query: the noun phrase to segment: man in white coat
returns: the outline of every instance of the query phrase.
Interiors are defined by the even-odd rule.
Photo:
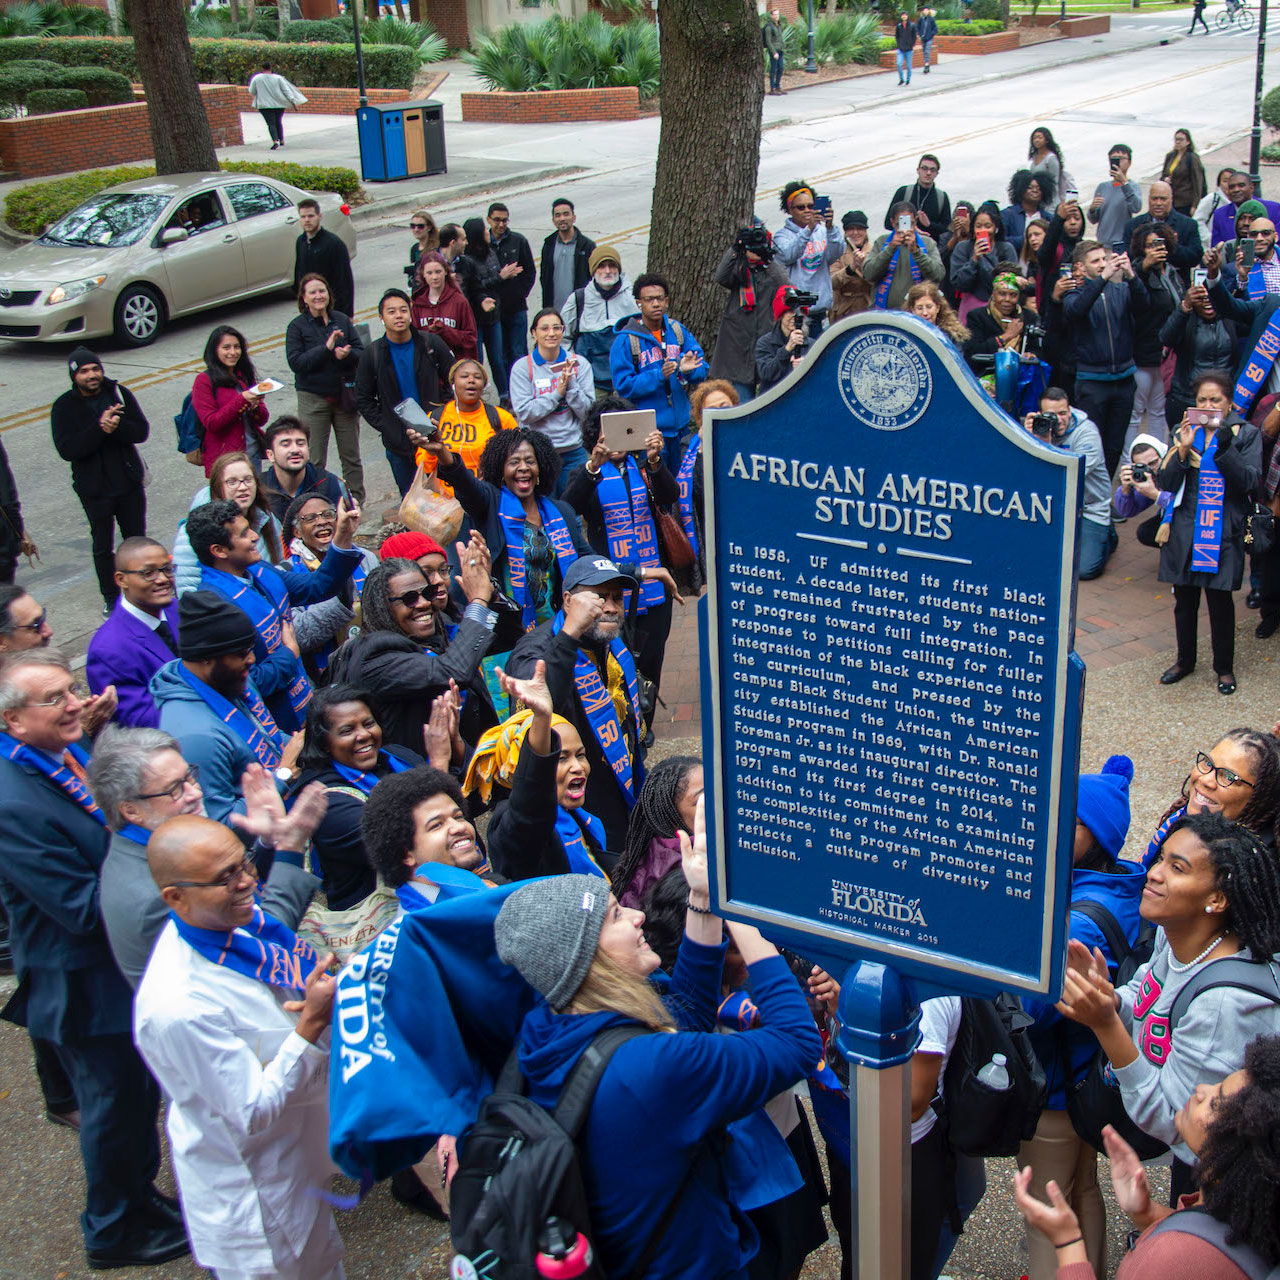
[[[317,1195],[335,1171],[328,1154],[329,1031],[334,993],[333,956],[321,958],[287,927],[263,913],[255,901],[256,876],[240,839],[224,825],[199,816],[179,816],[166,821],[152,834],[147,847],[149,870],[174,916],[160,933],[135,998],[134,1024],[136,1045],[171,1102],[168,1129],[187,1230],[196,1260],[223,1280],[343,1280],[343,1247],[329,1206]]]

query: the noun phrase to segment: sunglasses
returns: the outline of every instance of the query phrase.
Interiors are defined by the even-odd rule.
[[[415,223],[410,223],[410,228],[414,230],[426,229],[427,225],[426,223],[417,222]]]
[[[414,589],[397,596],[389,597],[392,601],[397,602],[410,609],[417,607],[420,601],[429,605],[434,594],[420,589]]]

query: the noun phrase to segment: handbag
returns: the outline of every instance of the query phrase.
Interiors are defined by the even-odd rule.
[[[394,920],[400,908],[395,891],[380,883],[371,894],[350,908],[338,910],[321,907],[315,899],[308,907],[295,931],[298,937],[312,945],[320,956],[332,951],[341,964],[368,944]],[[346,790],[340,787],[327,790]]]
[[[696,556],[688,536],[680,522],[665,508],[659,505],[654,498],[648,475],[647,463],[641,469],[653,517],[660,550],[660,557],[665,566],[672,570],[688,568],[694,564]]]
[[[1275,547],[1275,533],[1276,517],[1268,506],[1255,502],[1247,521],[1245,543],[1255,558],[1268,556]]]

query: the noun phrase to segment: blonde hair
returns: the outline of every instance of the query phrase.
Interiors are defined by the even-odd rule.
[[[597,947],[592,963],[581,985],[564,1011],[579,1014],[602,1012],[619,1013],[657,1031],[675,1031],[674,1021],[653,986],[644,978],[629,971]]]
[[[922,297],[928,296],[938,308],[938,315],[935,323],[952,341],[956,346],[960,346],[970,338],[970,331],[960,321],[956,313],[936,284],[927,280],[913,285],[908,292],[905,305],[905,309],[914,313],[914,304]]]

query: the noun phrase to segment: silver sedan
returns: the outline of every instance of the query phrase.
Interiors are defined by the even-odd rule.
[[[357,236],[342,198],[334,193],[310,193],[274,178],[244,173],[221,172],[173,175],[120,184],[95,194],[34,240],[0,259],[0,338],[34,341],[80,340],[112,334],[126,346],[143,346],[155,340],[169,319],[292,285],[296,240],[301,231],[296,202],[312,194],[320,203],[324,226],[340,237],[354,258]]]

